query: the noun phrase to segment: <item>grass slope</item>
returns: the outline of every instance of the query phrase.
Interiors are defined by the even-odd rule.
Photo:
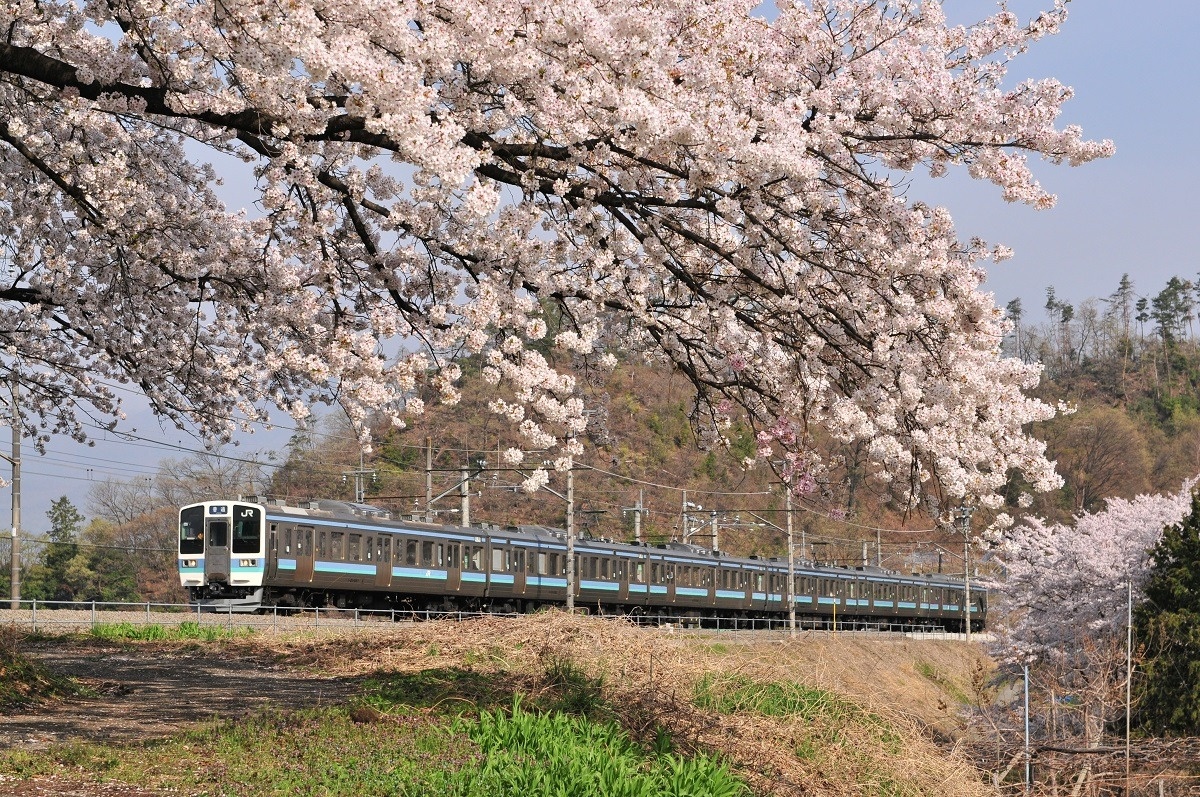
[[[138,748],[69,744],[41,753],[9,753],[0,758],[0,772],[27,776],[69,769],[87,777],[211,795],[311,794],[580,795],[944,795],[954,797],[991,793],[974,770],[933,743],[956,733],[958,712],[983,664],[958,643],[889,641],[849,635],[805,634],[797,638],[727,637],[644,629],[555,612],[517,620],[485,619],[467,623],[428,623],[398,628],[382,637],[250,639],[223,642],[271,648],[277,661],[334,676],[361,679],[361,695],[349,705],[295,713],[268,713],[201,727]]]

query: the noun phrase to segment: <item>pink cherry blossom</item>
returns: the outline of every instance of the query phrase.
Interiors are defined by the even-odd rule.
[[[618,348],[682,369],[700,391],[697,423],[722,436],[735,413],[761,431],[759,456],[820,479],[811,434],[822,427],[836,441],[869,440],[873,469],[911,506],[927,491],[990,502],[1014,468],[1039,490],[1059,483],[1042,445],[1024,430],[1055,411],[1029,395],[1039,370],[999,354],[1008,323],[981,286],[981,260],[1008,256],[1005,247],[958,240],[948,209],[925,205],[900,185],[905,172],[963,168],[1009,200],[1047,208],[1054,200],[1033,176],[1029,158],[1077,164],[1111,154],[1112,143],[1087,141],[1077,127],[1055,125],[1070,90],[1052,79],[1005,85],[1005,64],[1063,23],[1061,2],[1024,26],[1006,9],[969,26],[948,26],[938,4],[831,0],[781,3],[771,22],[754,16],[758,0],[438,0],[403,0],[383,6],[358,0],[77,2],[13,1],[0,8],[0,246],[8,269],[0,309],[7,366],[23,384],[36,434],[84,434],[83,415],[121,416],[119,402],[105,381],[131,383],[167,418],[221,438],[280,409],[302,418],[316,402],[338,403],[361,428],[372,418],[402,423],[422,383],[442,402],[458,400],[457,356],[480,355],[500,413],[515,424],[526,448],[572,452],[585,417],[573,377],[550,364],[545,346],[611,367]],[[225,208],[206,151],[244,168],[234,181],[254,186],[252,213]]]

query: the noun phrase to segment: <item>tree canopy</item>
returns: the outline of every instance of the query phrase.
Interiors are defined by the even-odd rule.
[[[512,419],[528,448],[571,453],[586,416],[571,376],[553,366],[558,353],[609,362],[616,345],[668,362],[698,388],[695,422],[717,442],[732,416],[744,416],[758,434],[758,453],[802,486],[820,480],[824,466],[811,443],[814,430],[867,445],[871,464],[908,507],[925,491],[990,500],[1013,468],[1040,490],[1058,484],[1043,447],[1022,428],[1054,411],[1028,395],[1039,369],[999,354],[1008,322],[980,286],[984,258],[1004,259],[1007,249],[958,240],[949,212],[912,198],[903,178],[916,169],[937,177],[956,165],[998,186],[1004,199],[1043,208],[1054,203],[1029,170],[1029,156],[1073,165],[1110,154],[1113,146],[1055,122],[1071,91],[1052,78],[1003,86],[1007,64],[1066,18],[1062,2],[1025,24],[1005,8],[972,26],[948,25],[940,5],[836,0],[782,4],[771,22],[753,16],[758,0],[621,0],[604,4],[501,0],[363,4],[351,0],[7,3],[0,56],[0,250],[8,270],[0,291],[4,364],[24,386],[39,434],[84,434],[81,413],[121,414],[108,380],[136,385],[161,416],[220,437],[279,408],[302,420],[317,400],[340,404],[359,425],[375,412],[399,422],[423,408],[411,391],[423,379],[455,402],[462,354],[483,359],[482,377],[498,389],[492,409]],[[254,195],[251,212],[232,211],[219,200],[214,158]]]

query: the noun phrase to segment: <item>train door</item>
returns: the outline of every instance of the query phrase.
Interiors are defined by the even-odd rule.
[[[664,575],[664,579],[666,586],[666,602],[673,605],[676,601],[676,564],[664,562],[663,565]]]
[[[524,548],[518,547],[514,545],[512,549],[512,559],[513,593],[516,596],[525,596],[527,588],[527,561],[528,551]]]
[[[375,586],[381,588],[391,587],[392,575],[392,540],[390,536],[383,534],[378,534],[375,539],[375,561],[376,565]]]
[[[271,524],[269,529],[266,556],[265,569],[265,580],[271,580],[276,577],[278,569],[278,534],[276,524]]]
[[[715,606],[717,602],[719,572],[715,566],[702,566],[699,568],[702,585],[708,590],[708,605]]]
[[[227,517],[207,518],[204,538],[205,550],[204,571],[209,582],[222,582],[229,583],[231,568],[229,540],[230,534],[230,525]]]
[[[296,581],[304,583],[312,583],[314,571],[313,546],[313,527],[297,526],[294,535],[296,567]]]
[[[461,543],[450,543],[445,545],[445,557],[442,559],[443,544],[437,543],[436,549],[439,559],[438,566],[446,568],[447,590],[454,592],[460,591],[462,582],[461,575],[462,562],[461,557]]]

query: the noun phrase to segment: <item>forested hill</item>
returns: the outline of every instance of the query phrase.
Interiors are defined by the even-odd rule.
[[[1038,497],[1031,509],[1052,520],[1064,520],[1081,510],[1096,511],[1109,496],[1130,497],[1140,493],[1177,491],[1184,479],[1200,474],[1200,326],[1197,322],[1200,285],[1175,276],[1157,291],[1153,285],[1138,286],[1126,274],[1111,294],[1071,304],[1059,298],[1053,288],[1048,288],[1045,309],[1050,321],[1030,324],[1018,300],[1007,305],[1016,327],[1005,342],[1007,354],[1040,363],[1046,368],[1038,396],[1075,405],[1078,411],[1039,425],[1035,432],[1048,443],[1050,456],[1067,482],[1063,490]]]

